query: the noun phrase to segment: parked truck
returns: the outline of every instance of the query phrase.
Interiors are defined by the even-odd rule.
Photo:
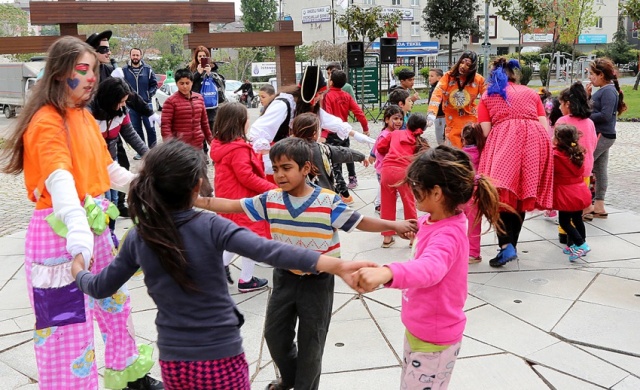
[[[24,105],[29,93],[30,88],[35,84],[38,75],[45,65],[45,61],[33,61],[35,62],[13,63],[4,63],[0,64],[0,108],[7,119],[15,116]]]

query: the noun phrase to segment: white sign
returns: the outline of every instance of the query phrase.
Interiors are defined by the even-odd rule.
[[[251,76],[256,77],[276,75],[276,62],[253,62],[251,66]],[[302,73],[302,63],[296,61],[296,73]]]
[[[414,20],[414,10],[409,8],[399,8],[383,7],[382,10],[382,15],[386,16],[387,15],[391,14],[395,11],[400,11],[401,13],[401,19],[406,21],[407,20]]]
[[[553,42],[553,34],[524,34],[523,37],[523,43],[536,43],[540,42],[547,43]]]
[[[302,9],[302,23],[312,23],[327,22],[331,21],[331,6],[323,6],[319,7],[309,8]]]

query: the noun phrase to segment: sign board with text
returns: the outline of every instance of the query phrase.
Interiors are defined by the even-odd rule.
[[[356,97],[357,102],[362,104],[362,101],[367,104],[374,103],[379,103],[379,72],[378,57],[365,56],[365,64],[364,68],[349,68],[349,81],[353,87]],[[361,99],[363,81],[362,76],[364,73],[364,99]]]
[[[331,6],[322,6],[320,7],[308,8],[302,9],[302,23],[310,23],[331,22]]]

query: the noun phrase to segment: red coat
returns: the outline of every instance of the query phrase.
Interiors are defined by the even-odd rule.
[[[169,97],[162,106],[161,127],[161,134],[164,141],[173,138],[177,138],[188,144],[193,146],[198,149],[202,149],[204,140],[210,143],[213,139],[208,123],[208,119],[203,99],[200,94],[192,92],[189,99],[178,91]]]
[[[346,122],[348,122],[349,112],[352,112],[362,127],[363,132],[367,133],[369,131],[368,126],[368,122],[364,113],[352,96],[348,93],[339,88],[331,87],[325,95],[323,99],[323,107],[326,112],[339,118]],[[322,130],[322,137],[327,138],[330,133],[326,130]]]
[[[584,209],[591,204],[591,194],[587,186],[584,181],[585,166],[578,167],[572,163],[568,156],[562,152],[554,148],[554,175],[553,208],[559,211],[579,211]]]
[[[211,144],[211,150],[210,155],[214,163],[215,174],[214,183],[215,196],[230,199],[241,199],[255,196],[277,187],[276,185],[266,180],[261,158],[253,150],[250,144],[241,139],[227,143],[223,143],[216,139]],[[236,213],[232,214],[219,214],[233,221],[240,226],[246,227],[264,237],[270,238],[268,223],[264,221],[258,222],[253,222],[243,213]]]

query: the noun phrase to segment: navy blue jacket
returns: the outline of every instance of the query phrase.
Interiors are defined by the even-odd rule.
[[[155,75],[150,66],[146,64],[141,60],[141,69],[137,78],[135,75],[130,64],[123,68],[124,78],[134,91],[143,98],[146,103],[151,103],[151,99],[155,94],[157,90],[157,80]]]

